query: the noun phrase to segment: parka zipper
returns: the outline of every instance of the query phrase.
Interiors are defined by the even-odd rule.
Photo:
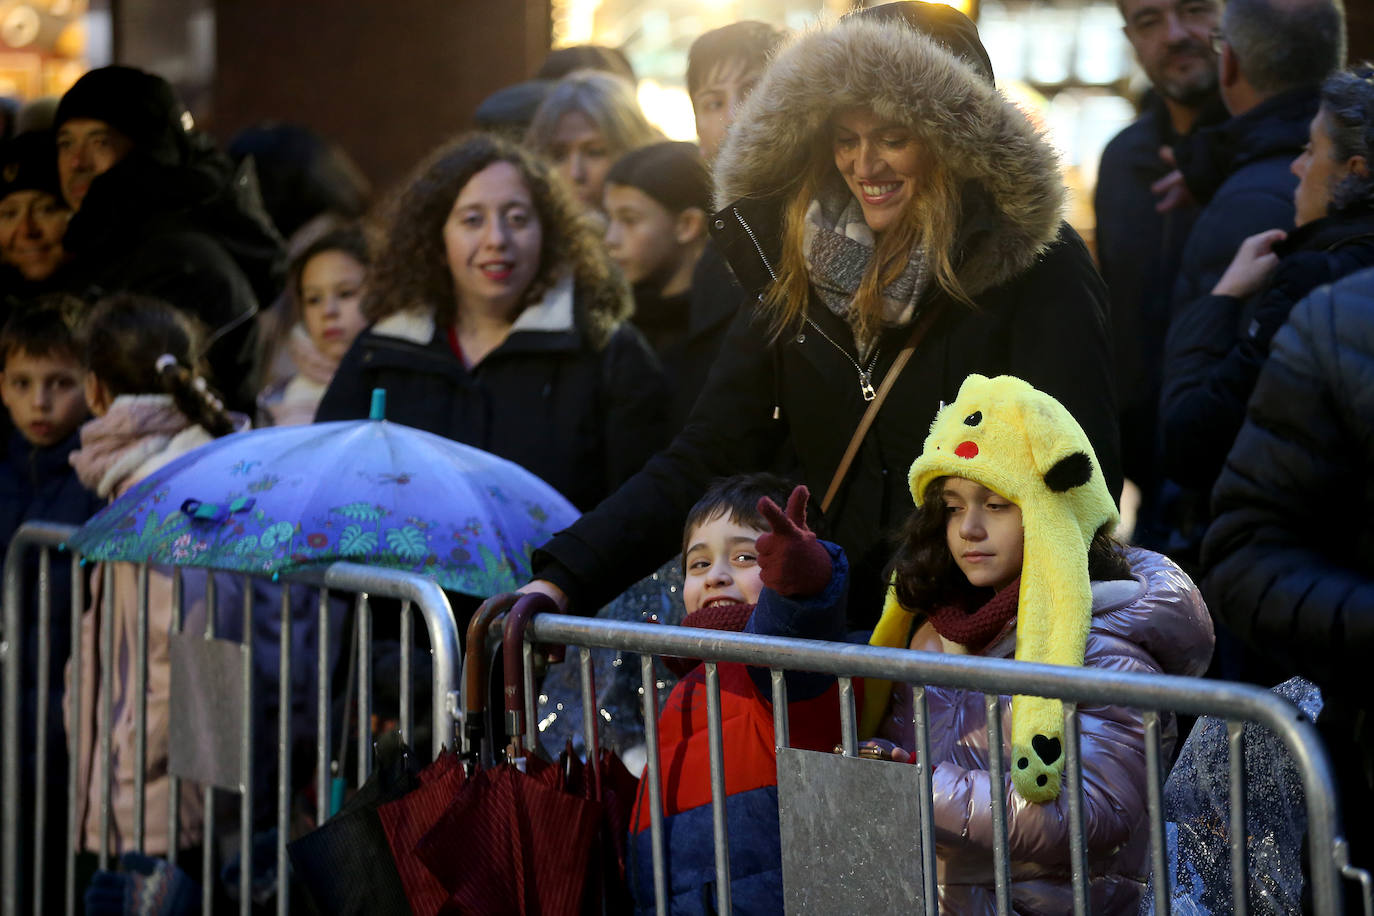
[[[879,348],[875,347],[869,361],[867,368],[863,367],[854,356],[832,338],[809,316],[804,316],[805,323],[813,328],[852,364],[859,378],[860,392],[865,402],[871,402],[877,396],[872,383],[872,375],[879,353]],[[733,214],[750,239],[772,280],[776,281],[777,277],[754,232],[737,208],[731,207]],[[798,343],[805,339],[799,335]]]

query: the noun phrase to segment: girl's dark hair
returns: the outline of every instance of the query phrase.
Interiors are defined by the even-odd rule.
[[[683,527],[683,553],[685,557],[690,536],[697,527],[723,515],[740,525],[766,531],[772,528],[758,511],[757,504],[761,497],[768,497],[781,507],[785,507],[794,485],[786,479],[773,474],[760,472],[719,478],[713,481],[702,496],[689,511]],[[812,510],[808,515],[808,527],[817,530],[810,516],[816,513]]]
[[[607,299],[589,310],[604,316],[603,327],[592,329],[605,340],[614,321],[628,317],[632,306],[628,289],[612,265],[602,243],[569,190],[542,161],[518,145],[492,134],[472,133],[430,155],[391,206],[384,245],[377,254],[362,312],[370,322],[407,310],[433,308],[437,326],[452,327],[458,309],[443,239],[443,227],[460,192],[472,177],[496,162],[507,162],[517,169],[531,196],[541,226],[541,260],[524,298],[525,305],[537,302],[555,282],[560,271],[572,269],[579,294],[594,295]]]
[[[909,610],[922,611],[964,602],[987,592],[971,586],[953,560],[946,538],[946,518],[942,494],[945,478],[940,476],[928,484],[922,504],[908,518],[897,537],[896,550],[887,570],[886,578],[893,583],[898,601]],[[1094,535],[1088,549],[1088,574],[1093,581],[1130,579],[1132,574],[1121,543],[1112,536],[1107,524]]]
[[[14,310],[0,329],[0,372],[11,355],[23,353],[31,357],[50,357],[81,362],[75,333],[86,306],[79,299],[67,293],[51,293]]]
[[[327,232],[308,246],[292,260],[289,269],[288,285],[294,317],[299,321],[302,313],[302,292],[301,287],[304,269],[313,258],[320,254],[331,251],[339,251],[349,256],[366,270],[370,270],[372,263],[371,249],[367,235],[361,223],[354,222],[340,226]]]
[[[199,362],[202,336],[194,320],[162,300],[131,294],[117,294],[98,301],[80,328],[86,368],[107,388],[110,396],[146,394],[170,394],[181,413],[216,438],[233,432],[236,426],[217,395],[207,387]]]

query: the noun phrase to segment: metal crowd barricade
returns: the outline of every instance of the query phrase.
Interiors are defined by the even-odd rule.
[[[283,576],[274,583],[282,589],[278,725],[275,736],[253,735],[253,613],[251,578],[239,572],[217,571],[243,580],[244,642],[219,647],[219,661],[238,668],[242,707],[235,767],[222,785],[204,785],[202,912],[213,909],[214,794],[226,788],[241,795],[239,909],[245,915],[252,909],[253,742],[270,740],[276,749],[276,898],[278,913],[288,913],[290,896],[286,843],[291,813],[292,589],[318,591],[319,628],[315,773],[320,824],[330,815],[331,764],[330,594],[355,593],[357,688],[357,784],[365,780],[371,767],[371,598],[401,600],[399,726],[403,735],[411,735],[415,715],[412,685],[412,607],[418,610],[427,631],[432,657],[432,754],[455,744],[458,732],[460,656],[457,629],[448,599],[435,582],[412,573],[340,562],[318,571]],[[54,676],[48,660],[51,613],[71,613],[72,655],[79,642],[86,600],[82,558],[64,550],[76,527],[38,522],[24,525],[14,536],[5,560],[0,664],[3,668],[3,779],[0,794],[0,915],[18,916],[22,891],[27,885],[34,913],[76,912],[75,867],[77,845],[84,842],[75,804],[79,756],[71,752],[67,775],[68,819],[63,825],[49,824],[45,804],[48,774],[42,738],[48,728],[46,692]],[[135,772],[133,848],[142,848],[147,817],[164,813],[145,811],[145,767],[147,728],[148,564],[138,565],[139,613],[134,655]],[[21,736],[20,687],[24,648],[24,558],[29,550],[39,550],[36,678],[39,689],[36,736]],[[102,767],[99,867],[108,867],[110,857],[111,666],[106,666],[103,710],[93,710],[106,724],[96,765]],[[20,749],[26,737],[35,737],[37,754],[32,797],[32,837],[21,837]],[[72,567],[72,608],[52,609],[48,587],[54,553],[64,552]],[[175,865],[181,796],[174,771],[167,800],[168,858]],[[65,829],[67,856],[63,865],[43,861],[47,829]],[[194,641],[213,644],[216,614],[215,576],[206,575],[206,639]],[[173,640],[180,629],[184,602],[181,569],[172,570]],[[43,900],[44,879],[57,867],[65,867],[64,900]],[[99,638],[107,651],[113,644],[112,614],[106,614]],[[69,696],[81,697],[80,661],[72,663]],[[22,843],[32,840],[30,859],[20,871]],[[73,699],[71,716],[78,716],[77,731],[88,724]],[[177,722],[171,722],[169,745],[176,741]]]
[[[1141,709],[1145,727],[1150,860],[1155,912],[1167,916],[1171,908],[1164,819],[1161,711],[1214,716],[1228,720],[1230,767],[1231,837],[1245,836],[1244,775],[1240,732],[1242,723],[1255,722],[1271,730],[1283,743],[1301,774],[1307,815],[1313,912],[1327,916],[1343,912],[1343,878],[1359,882],[1369,908],[1369,874],[1351,866],[1341,831],[1330,762],[1314,726],[1291,703],[1260,687],[1220,681],[1056,666],[835,643],[544,614],[533,618],[524,635],[525,712],[522,718],[526,747],[537,746],[532,656],[535,644],[562,645],[580,650],[583,711],[596,710],[591,648],[640,653],[649,791],[654,885],[658,914],[668,912],[660,764],[656,749],[659,702],[653,655],[704,659],[715,850],[717,911],[731,912],[731,899],[717,662],[737,662],[770,669],[776,746],[780,754],[789,748],[785,670],[827,673],[838,677],[843,754],[855,757],[858,744],[853,678],[869,677],[914,684],[917,748],[921,759],[929,759],[930,724],[926,714],[925,685],[937,685],[983,692],[988,700],[989,747],[1002,748],[999,695],[1044,696],[1065,701],[1065,791],[1069,793],[1074,913],[1088,912],[1088,877],[1077,703],[1121,705]],[[919,820],[921,897],[926,913],[938,913],[931,768],[917,765],[919,794],[912,814]],[[1006,801],[1002,792],[992,792],[995,894],[999,914],[1011,911]],[[1234,914],[1246,913],[1248,882],[1246,843],[1230,843]],[[598,747],[596,715],[583,715],[586,747]],[[1001,785],[1001,754],[992,754],[993,785]]]

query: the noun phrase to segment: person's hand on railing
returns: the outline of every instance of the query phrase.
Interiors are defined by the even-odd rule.
[[[871,738],[860,743],[857,749],[857,756],[861,758],[888,760],[905,763],[916,763],[917,755],[913,752],[907,750],[886,739],[878,738]],[[843,754],[843,746],[836,744],[833,749],[834,754]]]
[[[826,588],[832,575],[832,563],[829,553],[806,524],[806,508],[810,493],[804,485],[799,485],[789,495],[786,514],[768,497],[761,497],[756,508],[771,526],[771,532],[758,536],[756,546],[761,580],[765,586],[786,597],[803,598],[817,595]]]
[[[545,595],[553,600],[560,612],[567,613],[569,602],[567,594],[558,586],[548,580],[536,579],[525,584],[517,590],[521,594],[527,594],[536,593]]]

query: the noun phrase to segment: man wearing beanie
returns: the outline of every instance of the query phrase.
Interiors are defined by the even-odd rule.
[[[14,137],[0,148],[0,263],[0,292],[7,301],[5,313],[14,302],[25,302],[60,284],[59,270],[67,258],[62,239],[71,213],[62,198],[55,166],[52,132],[35,131]]]
[[[251,171],[239,175],[230,161],[190,127],[190,118],[167,80],[135,68],[114,65],[86,73],[61,99],[54,119],[57,170],[62,194],[74,212],[64,242],[73,259],[67,288],[87,299],[123,291],[163,298],[205,324],[212,342],[206,355],[213,382],[233,409],[250,410],[257,387],[255,360],[257,303],[274,299],[281,283],[282,244],[264,211]]]

